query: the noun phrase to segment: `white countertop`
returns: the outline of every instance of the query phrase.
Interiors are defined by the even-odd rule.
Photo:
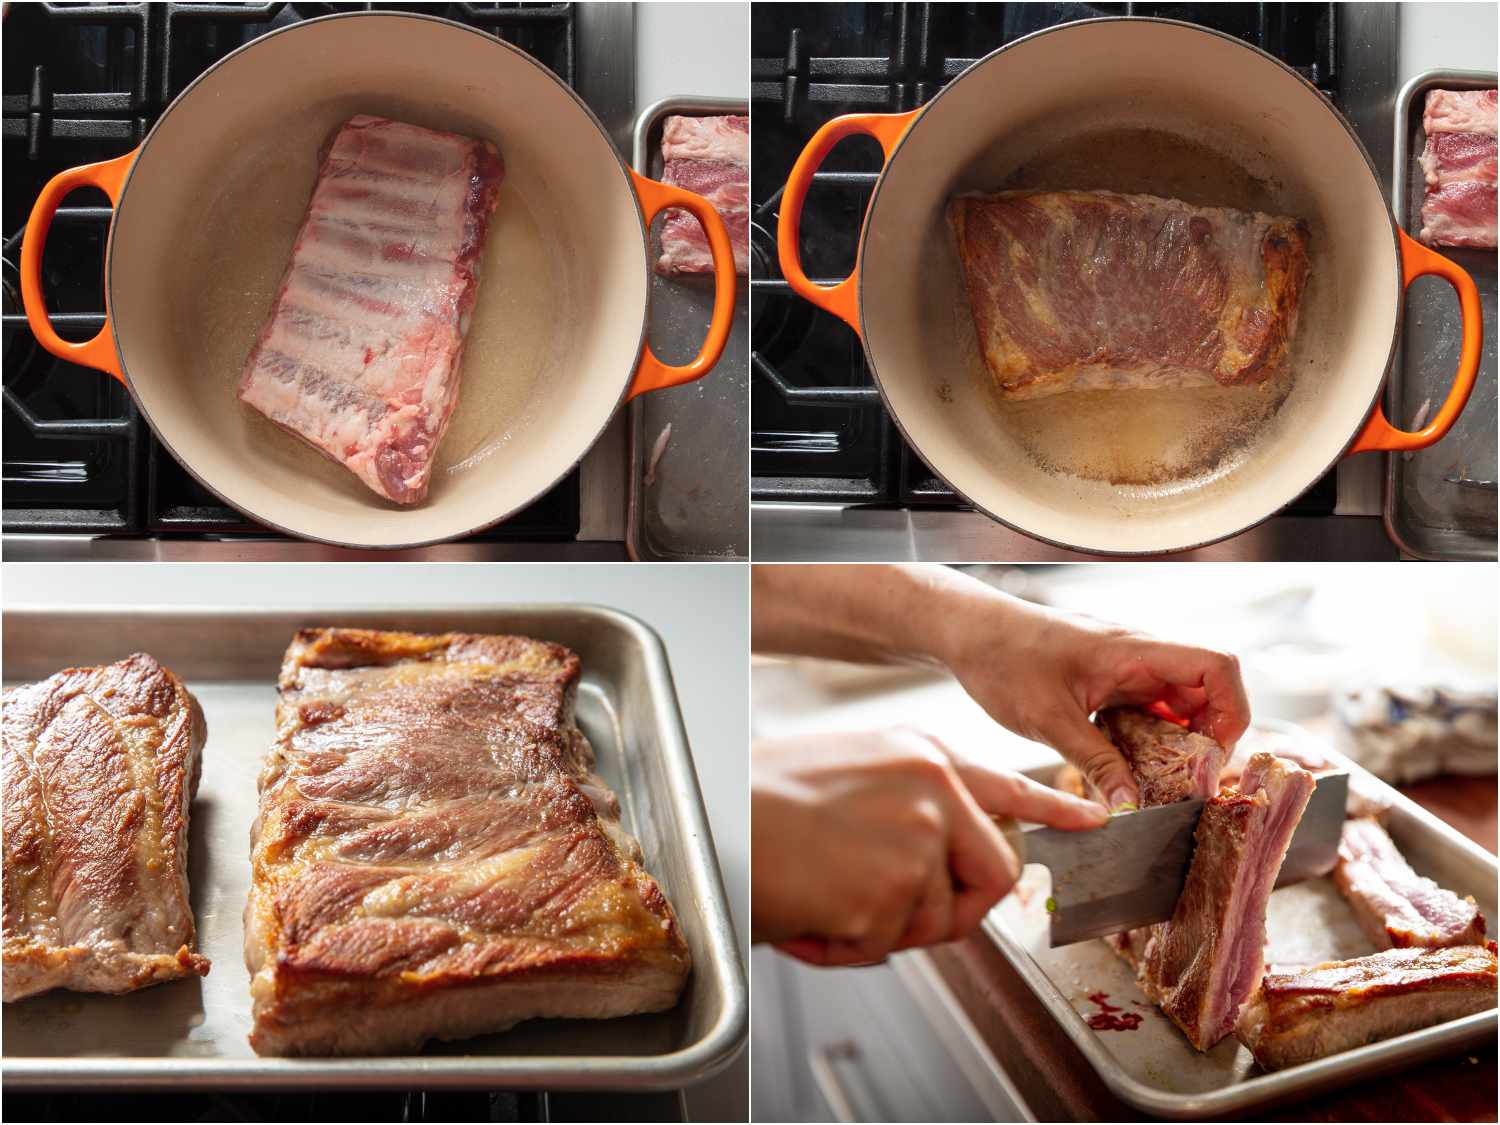
[[[636,27],[636,111],[674,95],[749,98],[749,4],[733,2],[643,3],[638,5]]]
[[[1468,2],[1402,3],[1399,7],[1398,85],[1402,85],[1418,74],[1438,68],[1495,71],[1497,67],[1497,31],[1500,8],[1490,0]]]

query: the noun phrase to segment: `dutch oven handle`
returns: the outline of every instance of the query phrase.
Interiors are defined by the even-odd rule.
[[[1467,272],[1453,262],[1398,231],[1402,255],[1403,285],[1408,286],[1419,276],[1436,275],[1449,282],[1458,294],[1462,320],[1462,346],[1456,377],[1443,405],[1422,429],[1411,433],[1392,426],[1378,402],[1349,452],[1418,450],[1430,446],[1444,437],[1465,407],[1472,391],[1480,363],[1483,328],[1478,292],[1474,282]]]
[[[702,225],[712,254],[715,286],[714,304],[707,336],[697,356],[687,364],[676,366],[666,364],[656,357],[648,344],[643,347],[634,377],[626,397],[627,401],[643,393],[693,381],[707,374],[717,363],[726,344],[733,319],[736,293],[736,272],[731,241],[722,218],[714,206],[704,197],[679,187],[652,180],[631,170],[633,185],[640,202],[648,230],[654,217],[665,209],[680,208],[691,213]]]
[[[101,330],[87,342],[75,343],[62,340],[49,321],[42,284],[42,259],[48,233],[58,207],[71,191],[84,186],[98,187],[108,196],[112,208],[117,205],[126,176],[138,153],[137,149],[118,158],[65,170],[54,177],[45,185],[32,209],[23,237],[20,271],[23,306],[34,337],[48,352],[70,362],[104,371],[124,383],[108,311]]]
[[[922,111],[918,109],[901,114],[854,114],[837,117],[827,122],[813,135],[795,163],[784,189],[778,218],[778,256],[782,273],[793,291],[814,305],[837,316],[861,336],[857,289],[858,262],[848,278],[831,286],[816,285],[805,275],[800,258],[800,223],[805,199],[815,174],[830,151],[845,137],[855,134],[869,135],[881,145],[884,162],[888,161],[899,141]]]

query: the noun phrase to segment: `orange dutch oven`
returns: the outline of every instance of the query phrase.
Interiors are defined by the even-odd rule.
[[[973,64],[923,108],[902,114],[855,114],[830,120],[813,136],[795,164],[783,194],[778,233],[780,267],[794,292],[846,322],[858,334],[884,402],[906,438],[931,468],[976,508],[1019,531],[1062,547],[1103,554],[1139,555],[1192,549],[1236,534],[1275,514],[1323,476],[1340,458],[1369,451],[1417,451],[1443,438],[1469,399],[1479,362],[1482,325],[1477,290],[1465,270],[1402,233],[1389,212],[1375,168],[1349,123],[1314,86],[1273,57],[1230,36],[1175,21],[1114,17],[1059,26],[1014,42]],[[991,380],[979,356],[944,204],[959,191],[991,191],[1072,136],[1144,136],[1146,131],[1171,133],[1232,163],[1274,193],[1281,212],[1307,219],[1312,229],[1310,276],[1299,315],[1290,392],[1253,438],[1212,470],[1187,480],[1132,488],[1049,469],[1002,423]],[[1390,423],[1379,403],[1395,350],[1406,285],[1428,273],[1445,279],[1457,292],[1464,324],[1457,373],[1446,399],[1412,432]],[[835,144],[853,134],[869,135],[880,144],[885,160],[860,232],[855,271],[838,285],[815,285],[801,268],[798,238],[801,209],[814,173]],[[1123,144],[1083,171],[1092,178],[1109,181],[1115,159],[1135,192],[1174,194]],[[1030,187],[1115,186],[1061,182]],[[1099,392],[1143,397],[1167,392]]]
[[[703,377],[717,362],[731,327],[736,280],[729,238],[718,212],[701,196],[642,177],[625,165],[599,121],[573,91],[533,57],[488,35],[436,17],[406,13],[348,13],[310,20],[259,37],[215,64],[174,100],[138,149],[119,158],[65,171],[48,183],[33,208],[23,245],[20,273],[26,314],[37,340],[51,353],[120,378],[163,444],[208,489],[255,520],[292,535],[353,547],[410,547],[462,537],[502,520],[545,492],[580,460],[629,397]],[[234,386],[285,268],[316,174],[319,147],[336,126],[357,113],[370,113],[492,140],[506,159],[506,176],[488,238],[452,425],[440,445],[427,500],[404,510],[377,497],[342,468],[237,401]],[[715,302],[706,340],[695,359],[681,366],[664,364],[647,347],[653,216],[678,206],[703,223],[713,255]],[[115,207],[104,265],[106,324],[93,340],[64,342],[48,323],[40,266],[52,215],[70,190],[100,187]]]

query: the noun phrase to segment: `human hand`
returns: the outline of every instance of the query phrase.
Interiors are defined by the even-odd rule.
[[[1223,652],[1169,642],[1080,615],[1030,607],[1018,614],[1013,606],[1002,606],[1004,618],[989,622],[983,613],[965,615],[950,624],[945,661],[971,696],[996,720],[1019,734],[1051,746],[1078,768],[1114,809],[1138,801],[1138,789],[1124,757],[1088,719],[1095,710],[1116,705],[1145,706],[1160,700],[1197,730],[1231,750],[1248,727],[1251,713],[1235,656]]]
[[[1103,807],[962,757],[920,731],[899,730],[757,742],[752,758],[752,929],[756,941],[771,941],[788,954],[821,966],[877,962],[896,950],[960,938],[971,933],[1020,875],[1020,863],[989,817],[1003,814],[1064,829],[1095,829],[1108,819]]]

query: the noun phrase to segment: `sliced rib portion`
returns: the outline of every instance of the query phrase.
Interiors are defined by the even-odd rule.
[[[3,728],[4,818],[4,1001],[13,1001],[54,988],[119,993],[210,970],[210,961],[194,952],[195,927],[189,899],[187,861],[189,805],[197,786],[206,726],[199,704],[178,679],[149,656],[140,653],[112,665],[68,669],[40,682],[5,693]]]
[[[330,141],[290,261],[266,323],[248,357],[238,391],[240,399],[345,466],[379,495],[403,505],[418,502],[427,494],[433,459],[457,401],[460,361],[479,279],[479,262],[505,168],[493,144],[362,114],[347,121]]]
[[[1195,848],[1185,887],[1171,920],[1159,926],[1150,941],[1140,973],[1142,987],[1199,1050],[1208,1050],[1232,1030],[1240,1008],[1262,976],[1266,905],[1297,824],[1316,784],[1312,776],[1301,768],[1265,753],[1252,756],[1237,789],[1227,788],[1207,802],[1195,832]]]
[[[1415,873],[1380,824],[1371,818],[1346,820],[1340,842],[1338,863],[1333,872],[1334,882],[1353,909],[1364,930],[1374,943],[1383,947],[1430,947],[1475,945],[1483,943],[1487,924],[1474,899],[1460,896]]]
[[[1164,197],[1080,191],[1015,191],[955,197],[948,205],[981,352],[1002,394],[1016,400],[1069,391],[1263,383],[1284,371],[1308,268],[1309,227],[1299,220],[1220,208],[1198,207]]]
[[[1220,775],[1229,755],[1217,741],[1133,707],[1116,707],[1102,710],[1096,715],[1095,723],[1124,755],[1139,786],[1142,807],[1151,807],[1188,799],[1207,798],[1218,792]]]
[[[1433,949],[1396,949],[1346,961],[1331,962],[1288,973],[1268,972],[1239,1020],[1237,1035],[1265,1070],[1281,1069],[1495,1007],[1497,959],[1494,944]]]
[[[1432,245],[1492,248],[1497,245],[1497,132],[1497,93],[1494,89],[1464,91],[1430,90],[1426,97],[1423,122],[1426,141],[1421,158],[1426,188],[1422,211],[1421,240]]]
[[[279,682],[278,737],[260,777],[260,812],[252,832],[252,888],[246,911],[246,960],[252,974],[253,1049],[271,1055],[361,1054],[415,1049],[430,1038],[452,1039],[501,1030],[533,1017],[608,1017],[666,1009],[676,1004],[691,962],[673,911],[643,867],[639,847],[619,826],[619,805],[595,772],[592,750],[572,719],[580,660],[566,648],[521,637],[315,629],[298,632],[286,655]]]
[[[1218,792],[1220,776],[1229,754],[1216,740],[1190,731],[1135,707],[1117,707],[1100,710],[1094,722],[1124,755],[1140,788],[1141,808],[1152,807],[1188,799],[1207,798]],[[1134,969],[1140,969],[1149,940],[1157,924],[1106,936],[1105,942]]]
[[[668,116],[664,122],[662,142],[664,181],[704,196],[716,208],[728,228],[737,274],[746,275],[748,266],[749,118],[733,116]],[[662,230],[662,253],[656,268],[663,274],[693,274],[713,272],[712,256],[705,233],[695,218],[685,210],[670,210]]]

